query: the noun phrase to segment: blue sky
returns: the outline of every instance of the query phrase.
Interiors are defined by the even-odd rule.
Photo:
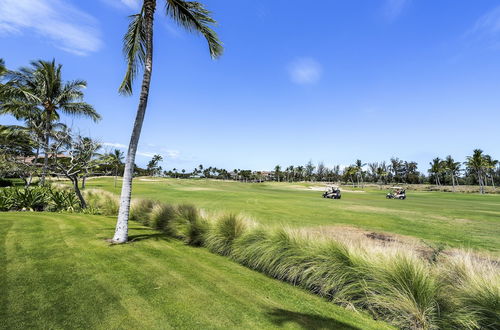
[[[274,0],[203,0],[220,24],[216,29],[225,45],[225,54],[217,62],[210,59],[205,41],[201,37],[185,33],[164,16],[162,1],[158,0],[155,34],[155,60],[152,87],[137,162],[143,166],[154,152],[164,156],[164,168],[191,168],[201,163],[226,168],[270,169],[277,164],[285,165],[324,161],[328,165],[353,163],[358,157],[365,162],[387,160],[392,156],[419,162],[421,171],[426,172],[428,163],[433,157],[451,155],[461,161],[478,146],[496,158],[500,157],[500,5],[499,1],[413,0],[326,0],[313,2]],[[87,79],[86,100],[102,114],[103,120],[98,125],[87,120],[66,118],[66,122],[86,134],[98,139],[108,147],[125,147],[128,143],[137,103],[137,96],[123,97],[116,93],[125,69],[120,41],[127,25],[127,16],[138,11],[136,0],[0,0],[0,53],[10,69],[25,65],[32,59],[54,59],[64,65],[64,79]],[[0,123],[14,123],[12,118],[1,116]]]

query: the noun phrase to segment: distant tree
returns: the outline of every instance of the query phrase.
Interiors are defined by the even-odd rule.
[[[456,162],[451,155],[448,155],[445,159],[443,164],[444,166],[444,170],[450,175],[451,181],[453,187],[453,191],[455,191],[455,187],[458,183],[457,176],[459,175],[461,164],[460,162]]]
[[[280,182],[281,172],[281,167],[280,165],[276,165],[274,169],[274,175],[276,179],[276,181]]]
[[[81,208],[87,208],[86,202],[80,190],[79,183],[79,179],[86,177],[93,169],[98,167],[100,163],[97,152],[101,146],[99,143],[87,137],[83,137],[79,135],[74,135],[68,130],[58,134],[57,141],[53,147],[55,155],[64,154],[63,158],[55,157],[53,165],[54,167],[53,171],[62,173],[65,176],[71,181],[75,192],[80,201]]]
[[[436,157],[429,163],[430,167],[428,171],[428,172],[434,176],[435,182],[437,186],[441,185],[440,177],[444,170],[444,163],[442,159],[438,157]]]
[[[486,175],[485,182],[487,177],[489,177],[491,181],[492,186],[495,190],[494,173],[495,169],[499,163],[499,161],[498,160],[494,160],[490,155],[486,155],[484,156],[485,170],[485,177]]]
[[[73,116],[81,116],[90,118],[95,121],[100,120],[100,115],[94,110],[92,106],[82,101],[84,95],[82,90],[88,85],[84,80],[76,80],[65,83],[62,79],[62,65],[54,63],[56,61],[46,61],[38,60],[31,62],[31,68],[22,68],[18,71],[9,73],[9,78],[5,85],[2,97],[3,101],[0,105],[0,113],[8,113],[13,115],[17,119],[22,119],[29,118],[33,112],[40,112],[43,119],[44,147],[45,156],[41,179],[41,183],[44,183],[48,168],[50,139],[53,128],[53,124],[59,120],[61,112]]]
[[[155,154],[152,158],[148,163],[146,169],[148,173],[148,175],[153,176],[157,176],[161,174],[162,170],[162,168],[159,164],[163,159],[161,155]]]
[[[306,164],[304,169],[305,173],[306,180],[313,181],[314,177],[313,175],[314,173],[315,167],[313,164],[312,160],[308,160],[310,161]]]
[[[318,181],[322,181],[324,180],[328,170],[325,166],[323,162],[319,162],[317,166],[316,173],[316,178]]]
[[[477,179],[480,189],[480,193],[484,195],[485,175],[485,171],[487,166],[484,155],[483,151],[480,149],[473,149],[473,155],[467,156],[465,164],[468,170],[472,173],[476,175]]]
[[[116,188],[118,172],[123,166],[124,153],[120,150],[118,149],[114,149],[113,151],[103,155],[103,161],[113,168],[114,174],[114,187]]]

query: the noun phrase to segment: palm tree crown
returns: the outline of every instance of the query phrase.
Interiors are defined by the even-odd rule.
[[[77,80],[64,82],[62,78],[62,65],[56,64],[55,60],[49,61],[38,60],[31,62],[31,67],[25,67],[16,72],[8,72],[7,77],[8,81],[3,88],[2,96],[3,101],[0,105],[0,113],[9,113],[17,119],[30,120],[41,120],[43,124],[45,159],[42,181],[43,183],[47,167],[50,136],[54,126],[59,121],[61,113],[73,116],[88,117],[95,121],[99,120],[100,116],[91,105],[83,102],[83,90],[87,85],[84,80]]]

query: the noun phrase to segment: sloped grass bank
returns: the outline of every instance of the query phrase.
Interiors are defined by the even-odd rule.
[[[110,246],[103,240],[113,235],[115,219],[111,217],[63,213],[9,212],[0,214],[0,329],[74,329],[78,328],[101,329],[221,329],[267,329],[274,328],[297,329],[380,329],[389,328],[385,323],[373,321],[369,316],[348,311],[300,289],[268,277],[203,249],[191,247],[158,231],[131,222],[131,244]]]
[[[135,178],[134,183],[133,197],[158,200],[168,203],[189,203],[210,211],[233,212],[257,219],[260,223],[271,226],[312,227],[345,225],[371,231],[391,233],[414,237],[438,244],[442,243],[454,247],[488,251],[500,257],[500,195],[488,195],[435,192],[408,191],[408,198],[404,201],[385,199],[387,191],[367,186],[362,192],[346,187],[341,200],[328,200],[321,197],[322,192],[309,189],[310,185],[319,186],[319,183],[265,183],[257,184],[209,180],[182,180],[158,178]],[[115,189],[111,178],[96,178],[88,181],[87,187],[101,188],[119,195],[121,181]]]
[[[423,258],[412,249],[392,246],[385,247],[371,244],[369,240],[354,242],[339,240],[298,230],[282,228],[270,229],[248,221],[234,214],[223,214],[217,217],[202,215],[195,207],[187,205],[170,205],[149,200],[134,200],[131,210],[131,219],[162,231],[171,237],[182,239],[187,244],[206,247],[212,252],[229,257],[243,265],[277,279],[299,286],[342,306],[371,313],[374,318],[381,319],[401,328],[415,329],[456,328],[483,329],[496,329],[500,327],[500,272],[497,264],[491,260],[478,258],[463,251],[448,255],[435,256],[430,261]],[[89,191],[89,196],[100,207],[100,198],[107,194]],[[112,202],[112,194],[108,193],[106,203]]]

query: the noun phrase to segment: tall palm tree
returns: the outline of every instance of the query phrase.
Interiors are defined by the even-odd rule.
[[[441,185],[440,178],[440,176],[443,171],[443,161],[439,157],[435,157],[429,164],[431,167],[428,171],[430,172],[428,173],[434,174],[436,185]]]
[[[494,171],[497,166],[499,162],[500,161],[493,159],[490,155],[486,155],[484,156],[485,168],[485,173],[487,177],[490,177],[492,186],[495,190],[494,174]]]
[[[148,100],[153,64],[153,30],[154,14],[156,7],[156,0],[143,0],[141,10],[138,14],[132,15],[127,32],[124,37],[124,43],[123,50],[127,60],[128,66],[124,79],[119,89],[121,93],[131,95],[134,78],[139,70],[143,68],[143,74],[140,97],[137,112],[126,158],[120,202],[119,213],[114,236],[112,241],[116,243],[125,243],[128,238],[128,223],[132,184],[133,170],[136,153]],[[223,51],[222,45],[216,33],[209,27],[217,22],[210,16],[210,12],[200,3],[196,2],[179,0],[164,0],[166,14],[179,25],[192,32],[200,33],[207,41],[210,54],[213,59],[219,57]]]
[[[486,164],[484,155],[482,149],[473,149],[473,156],[467,156],[465,164],[468,170],[472,173],[476,174],[480,188],[480,193],[484,195],[484,180],[485,170]]]
[[[55,64],[55,60],[49,61],[38,60],[31,62],[31,67],[22,68],[16,72],[10,72],[8,81],[5,86],[3,94],[3,103],[1,104],[0,113],[10,113],[17,119],[22,119],[29,118],[33,112],[41,111],[44,124],[43,130],[44,138],[44,164],[42,172],[41,182],[43,185],[47,173],[49,156],[49,150],[51,134],[54,124],[58,122],[61,113],[74,116],[79,116],[88,117],[95,121],[100,120],[100,115],[96,112],[92,106],[82,101],[84,96],[83,90],[88,84],[83,80],[77,80],[64,82],[62,78],[62,64]]]
[[[445,169],[449,174],[451,178],[453,189],[454,192],[457,181],[456,178],[458,174],[460,171],[460,166],[461,166],[460,162],[456,162],[452,157],[451,155],[448,155],[445,159],[443,164]]]

